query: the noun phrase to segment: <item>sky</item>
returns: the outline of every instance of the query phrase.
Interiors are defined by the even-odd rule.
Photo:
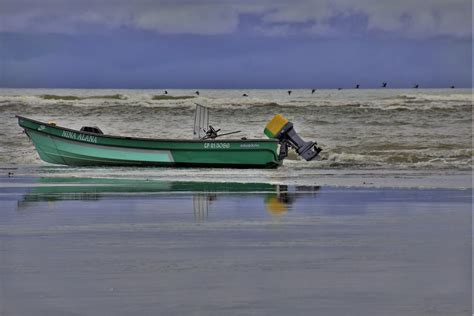
[[[231,1],[227,0],[81,0],[0,0],[0,88],[149,88],[153,89],[198,88],[350,88],[358,84],[363,88],[377,88],[385,80],[390,88],[408,88],[416,84],[426,88],[461,87],[472,87],[472,0],[252,0]]]

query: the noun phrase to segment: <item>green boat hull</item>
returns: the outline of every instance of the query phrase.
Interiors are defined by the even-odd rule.
[[[46,162],[55,164],[75,166],[172,166],[195,167],[223,167],[246,168],[275,168],[282,164],[278,157],[278,141],[274,140],[182,140],[138,138],[114,136],[84,132],[53,125],[23,117],[17,116],[19,124],[25,131],[32,141],[41,159]]]

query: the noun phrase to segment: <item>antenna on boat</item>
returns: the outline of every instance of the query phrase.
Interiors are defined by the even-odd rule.
[[[209,124],[209,120],[208,109],[200,104],[196,103],[196,107],[194,115],[193,137],[193,139],[203,139],[206,135],[208,130]]]

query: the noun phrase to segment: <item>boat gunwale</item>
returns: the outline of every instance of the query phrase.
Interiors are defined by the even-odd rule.
[[[25,120],[30,121],[36,124],[45,125],[52,128],[78,133],[99,137],[118,139],[129,140],[149,141],[176,142],[189,142],[194,143],[217,142],[265,142],[278,143],[278,140],[274,139],[227,139],[223,140],[209,139],[171,139],[149,138],[137,137],[123,136],[119,136],[104,134],[99,134],[76,130],[56,125],[53,125],[43,122],[32,119],[19,115],[15,115],[16,118]],[[42,131],[38,131],[46,134],[50,134],[49,133]],[[54,135],[57,137],[63,138],[65,137]]]

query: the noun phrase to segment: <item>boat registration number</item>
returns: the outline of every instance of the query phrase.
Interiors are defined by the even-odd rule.
[[[204,143],[204,149],[229,149],[230,147],[230,143]]]

